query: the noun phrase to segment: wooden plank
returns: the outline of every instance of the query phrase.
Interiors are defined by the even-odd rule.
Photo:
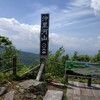
[[[44,66],[44,64],[41,64],[38,74],[36,78],[37,81],[39,81],[43,72]]]
[[[75,97],[73,98],[76,100],[80,100],[80,93],[79,82],[74,82],[75,87],[74,92]]]
[[[43,100],[62,100],[63,92],[64,91],[58,91],[52,90],[48,90],[46,94],[47,95],[45,95]]]
[[[80,95],[81,100],[82,100],[86,99],[84,100],[95,100],[95,96],[94,98],[92,91],[91,90],[92,87],[88,87],[86,83],[81,83],[81,89],[80,87],[81,91],[81,97]],[[83,99],[83,98],[84,98],[84,99]]]
[[[67,95],[68,100],[80,100],[80,88],[78,87],[79,83],[80,82],[72,82],[74,83],[70,82],[68,86]]]
[[[81,94],[85,96],[90,96],[91,94],[87,86],[87,84],[83,84],[85,83],[81,84],[81,89],[80,87],[81,91]]]
[[[88,96],[80,95],[80,100],[96,100],[95,97],[92,96]],[[98,98],[98,100],[99,100],[99,99]]]
[[[73,82],[69,81],[67,89],[67,95],[66,93],[67,97],[67,100],[74,100],[74,95],[73,97],[74,93],[74,87],[72,86]]]
[[[93,84],[91,87],[88,87],[86,83],[73,82],[69,82],[67,90],[67,99],[70,100],[100,100],[100,85]]]
[[[74,92],[74,94],[79,96],[80,94],[80,89],[79,82],[74,82],[75,87]]]
[[[100,98],[100,85],[94,84],[92,85],[93,87],[91,90],[93,94],[93,95],[95,98],[95,100],[99,100]]]

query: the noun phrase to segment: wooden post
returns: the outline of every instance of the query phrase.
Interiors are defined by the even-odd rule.
[[[41,64],[40,67],[38,74],[36,78],[37,81],[39,81],[42,75],[44,68],[44,64]]]
[[[13,76],[16,77],[16,65],[17,59],[15,55],[13,58]]]
[[[41,78],[42,81],[45,81],[45,69],[46,63],[46,59],[42,59],[41,64],[44,64],[44,66]]]
[[[69,75],[65,74],[65,84],[68,84],[68,76]]]
[[[65,80],[65,84],[68,84],[68,75],[66,71],[67,70],[66,67],[68,66],[65,66],[65,75],[64,76]]]
[[[88,84],[86,85],[91,86],[92,80],[92,78],[88,78]],[[88,76],[91,77],[91,75]]]

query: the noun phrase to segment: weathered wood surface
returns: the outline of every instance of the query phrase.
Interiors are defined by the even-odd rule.
[[[67,90],[67,100],[100,100],[100,85],[94,84],[93,83],[91,87],[88,87],[86,83],[73,82],[69,82]]]
[[[39,81],[43,72],[44,66],[44,64],[41,64],[38,74],[36,78],[37,81]]]
[[[52,90],[48,90],[43,100],[62,100],[63,92],[61,91]]]

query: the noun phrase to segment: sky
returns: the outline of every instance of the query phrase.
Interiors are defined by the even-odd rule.
[[[41,14],[45,13],[49,13],[50,14],[50,18],[49,37],[49,51],[55,52],[58,48],[62,46],[66,49],[66,53],[74,53],[72,52],[77,51],[81,54],[86,54],[93,55],[97,53],[97,52],[100,48],[100,0],[0,0],[0,35],[2,35],[8,37],[12,41],[14,46],[19,50],[36,53],[39,53],[40,48],[39,44],[40,42],[39,40],[40,36]]]

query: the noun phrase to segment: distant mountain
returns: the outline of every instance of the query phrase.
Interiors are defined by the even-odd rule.
[[[30,65],[31,64],[36,63],[36,60],[39,60],[39,54],[31,53],[18,50],[18,58],[20,62],[26,65]],[[3,51],[2,47],[1,49],[0,47],[0,53],[4,52]]]
[[[18,51],[18,58],[20,62],[26,65],[29,65],[36,62],[36,60],[39,60],[39,54],[31,53],[22,51]]]

